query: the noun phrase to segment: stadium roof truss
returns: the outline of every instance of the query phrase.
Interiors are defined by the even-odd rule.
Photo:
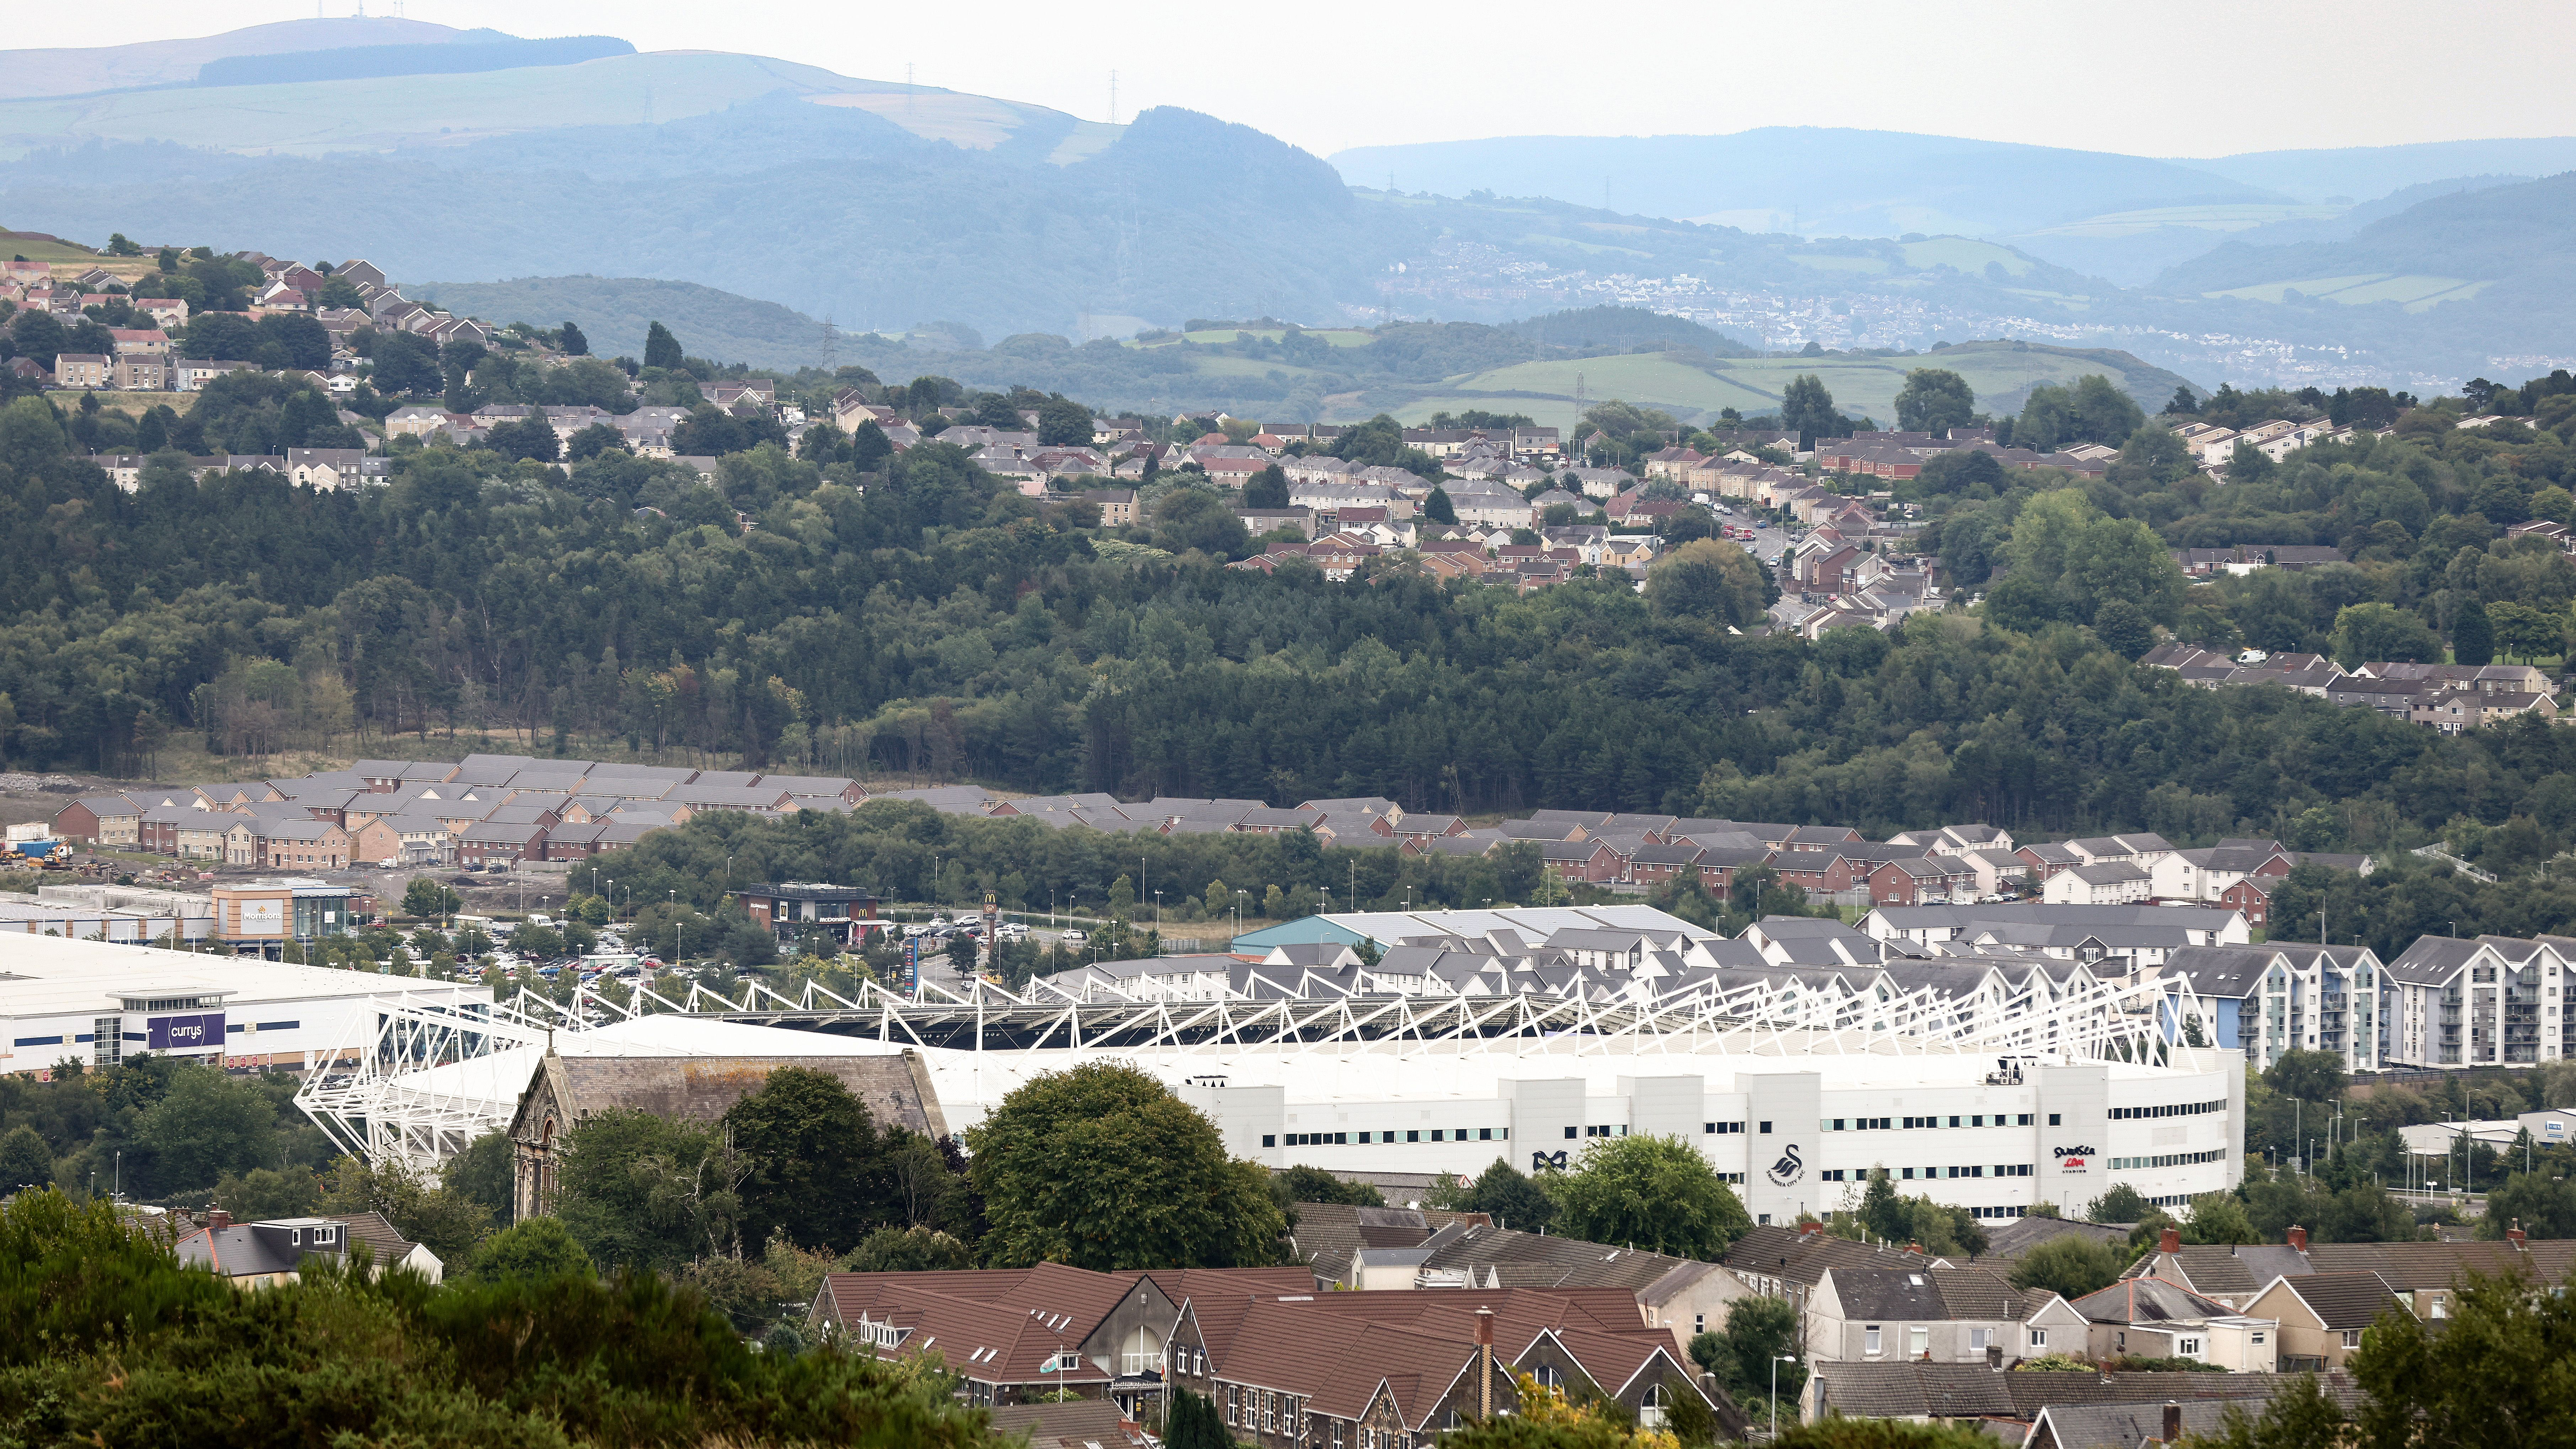
[[[979,979],[962,992],[927,983],[911,994],[864,982],[849,996],[808,981],[791,996],[751,979],[733,997],[694,982],[678,1000],[640,986],[578,987],[566,1004],[531,993],[468,1007],[404,995],[375,998],[368,1038],[344,1044],[354,1070],[311,1075],[297,1102],[342,1149],[428,1171],[481,1134],[504,1127],[526,1080],[496,1081],[505,1055],[618,1019],[666,1012],[828,1032],[923,1048],[1021,1052],[1082,1049],[1210,1055],[1256,1050],[1349,1057],[1490,1051],[1587,1057],[1657,1056],[2018,1055],[2162,1065],[2190,1018],[2211,1019],[2184,977],[2090,980],[2066,988],[2033,971],[2017,990],[1998,983],[1958,996],[1930,986],[1902,993],[1883,980],[1855,992],[1784,977],[1721,990],[1704,986],[1670,992],[1352,995],[1289,972],[1282,980],[1255,972],[1245,988],[1194,1001],[1092,984],[1078,997],[1039,983],[1018,994]],[[534,1053],[514,1060],[532,1072]]]

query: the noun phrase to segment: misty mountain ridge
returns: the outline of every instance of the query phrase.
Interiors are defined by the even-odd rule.
[[[1936,341],[2007,335],[2119,346],[2209,381],[2298,366],[2367,370],[2386,382],[2487,369],[2486,356],[2576,353],[2567,299],[2545,286],[2561,194],[2501,201],[2447,231],[2418,212],[2532,186],[2515,167],[2554,154],[2555,141],[2465,143],[2196,162],[1837,128],[1773,128],[1730,137],[1514,138],[1346,152],[1331,164],[1252,128],[1169,107],[1113,127],[1015,101],[845,77],[805,64],[713,52],[629,54],[490,70],[116,92],[76,107],[9,98],[8,77],[51,68],[163,87],[226,56],[305,55],[313,65],[478,65],[491,32],[413,31],[456,56],[375,58],[376,30],[299,21],[185,43],[0,56],[0,206],[11,226],[99,240],[111,231],[308,256],[367,255],[395,275],[478,288],[587,277],[702,286],[854,332],[940,318],[1041,351],[1198,317],[1280,316],[1327,328],[1407,317],[1497,323],[1613,309],[1686,318],[1705,338],[1633,341],[1712,359],[1824,337],[1826,347],[1930,348]],[[2316,196],[2316,181],[2397,180],[2378,197]],[[1286,365],[1269,384],[1285,395],[1316,380]],[[582,303],[631,320],[633,307],[601,292]],[[2522,240],[2485,245],[2472,232],[2491,224]]]

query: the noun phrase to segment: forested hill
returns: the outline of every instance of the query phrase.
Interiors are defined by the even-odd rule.
[[[2328,279],[2373,274],[2418,274],[2492,280],[2538,271],[2560,274],[2576,266],[2576,171],[2535,181],[2451,192],[2430,197],[2360,229],[2347,240],[2271,247],[2230,243],[2164,274],[2156,283],[2157,290],[2186,294],[2309,278]]]

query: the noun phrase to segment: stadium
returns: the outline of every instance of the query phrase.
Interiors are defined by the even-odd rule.
[[[1912,1192],[1992,1218],[2018,1217],[2040,1202],[2078,1208],[2120,1182],[2167,1206],[2240,1181],[2244,1115],[2242,1053],[2183,1045],[2174,1025],[2199,1011],[2186,982],[1989,952],[1968,973],[1902,990],[1906,972],[1858,956],[1858,934],[1836,922],[1764,922],[1732,941],[1645,907],[1314,917],[1321,927],[1361,933],[1379,960],[1332,940],[1277,944],[1269,957],[1162,958],[1148,971],[1043,979],[1016,995],[983,981],[961,995],[926,986],[917,997],[866,987],[846,998],[810,985],[794,1000],[756,984],[617,1002],[584,993],[569,1010],[533,998],[490,1004],[380,996],[373,1025],[346,1044],[355,1069],[310,1076],[300,1100],[349,1149],[429,1165],[509,1120],[543,1054],[776,1057],[910,1051],[923,1062],[948,1126],[970,1128],[1023,1081],[1087,1060],[1134,1061],[1209,1115],[1235,1154],[1272,1166],[1376,1174],[1476,1173],[1500,1157],[1525,1170],[1575,1164],[1588,1144],[1642,1132],[1688,1140],[1737,1186],[1758,1222],[1844,1206],[1878,1166]]]

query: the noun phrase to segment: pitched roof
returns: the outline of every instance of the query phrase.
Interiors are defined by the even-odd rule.
[[[2398,1302],[2390,1285],[2375,1272],[2335,1272],[2286,1277],[2281,1281],[2317,1315],[2324,1329],[2351,1331],[2367,1328],[2383,1311]]]
[[[1829,1270],[1832,1288],[1846,1318],[1885,1319],[1916,1322],[1964,1320],[2020,1320],[2030,1311],[2021,1292],[1999,1275],[1985,1269],[1930,1269],[1838,1268]]]
[[[1755,1226],[1731,1246],[1721,1262],[1740,1277],[1762,1274],[1813,1287],[1829,1268],[1897,1268],[1920,1270],[1933,1261],[1925,1255],[1866,1244],[1819,1231],[1808,1233],[1768,1224]]]

